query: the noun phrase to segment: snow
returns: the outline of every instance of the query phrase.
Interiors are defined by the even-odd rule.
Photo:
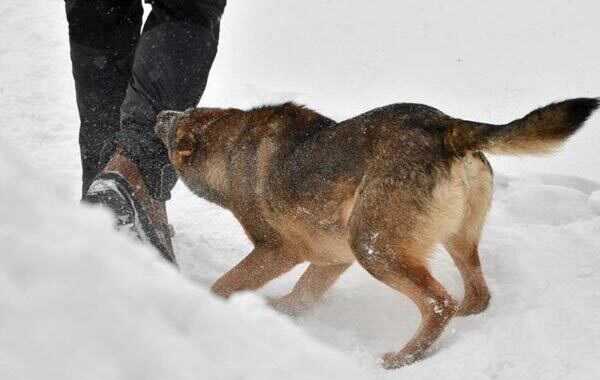
[[[531,185],[521,184],[518,186],[512,186],[508,189],[504,197],[508,211],[515,215],[515,220],[521,223],[538,224],[547,224],[558,225],[573,222],[591,217],[593,213],[588,204],[589,195],[579,190],[567,187],[561,186],[542,184]],[[540,205],[539,200],[543,199],[545,205]]]
[[[597,379],[600,375],[600,161],[597,151],[600,123],[598,114],[559,154],[549,158],[490,158],[497,172],[494,202],[480,248],[483,267],[493,297],[489,309],[480,315],[453,320],[428,359],[392,372],[380,369],[376,360],[384,352],[400,348],[411,336],[420,322],[414,305],[355,266],[343,275],[319,307],[295,321],[271,311],[261,297],[283,295],[292,287],[304,266],[271,283],[257,295],[244,294],[226,303],[209,295],[208,286],[247,253],[251,246],[231,214],[196,197],[179,184],[169,205],[181,274],[159,260],[153,251],[111,230],[107,213],[78,206],[79,174],[76,113],[62,1],[53,0],[43,7],[36,3],[5,0],[0,6],[0,91],[3,123],[0,133],[0,379],[337,379],[440,379]],[[328,2],[313,0],[295,3],[269,0],[257,2],[230,1],[223,22],[220,49],[202,105],[250,107],[262,103],[294,99],[340,120],[379,105],[400,101],[426,102],[458,117],[494,122],[509,121],[546,102],[574,96],[598,96],[600,51],[597,46],[599,3],[555,0],[525,3],[515,0],[493,3],[429,1],[387,2],[368,8],[363,1]],[[431,261],[435,274],[457,298],[462,295],[461,281],[448,255],[441,248]]]
[[[590,195],[589,200],[590,207],[597,213],[600,214],[600,191],[595,191]]]
[[[267,307],[262,299],[254,295],[240,295],[227,304],[215,297],[205,288],[196,286],[160,259],[156,253],[128,236],[118,235],[110,228],[110,216],[103,210],[80,207],[60,194],[60,189],[40,173],[19,162],[19,155],[2,145],[0,167],[5,179],[0,186],[3,196],[0,200],[0,238],[3,250],[0,262],[0,379],[194,379],[200,378],[221,379],[264,379],[285,377],[291,379],[352,379],[361,374],[361,370],[350,358],[307,335],[300,328]]]

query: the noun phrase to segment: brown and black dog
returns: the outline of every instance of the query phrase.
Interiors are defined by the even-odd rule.
[[[581,98],[548,105],[506,125],[494,125],[456,119],[428,106],[417,104],[395,104],[375,109],[354,118],[338,123],[306,108],[290,103],[250,110],[201,108],[180,112],[167,111],[160,114],[156,128],[157,134],[168,148],[170,158],[184,183],[196,194],[230,210],[241,223],[254,246],[254,250],[213,285],[212,290],[225,298],[238,291],[256,289],[303,262],[311,263],[290,294],[272,303],[279,309],[295,314],[313,305],[356,259],[374,277],[411,298],[419,309],[423,320],[414,337],[399,351],[386,354],[383,359],[385,368],[394,368],[420,360],[453,316],[479,313],[487,307],[490,297],[481,269],[478,248],[483,224],[491,202],[493,183],[492,169],[482,152],[505,154],[531,154],[551,152],[576,131],[599,105],[599,99]],[[437,243],[444,245],[456,264],[464,281],[464,298],[460,306],[430,273],[427,260]]]

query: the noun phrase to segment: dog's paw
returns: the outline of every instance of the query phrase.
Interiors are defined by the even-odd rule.
[[[416,351],[408,353],[401,351],[399,352],[390,352],[383,355],[379,362],[382,367],[389,370],[398,368],[409,365],[423,358],[425,353],[424,351]]]
[[[456,314],[458,316],[466,316],[478,314],[486,310],[489,305],[491,297],[489,293],[486,293],[485,295],[477,297],[466,297],[463,301],[458,310]]]
[[[286,297],[276,298],[272,298],[268,297],[267,301],[270,306],[277,311],[292,317],[296,317],[306,312],[309,308],[309,306],[296,302],[292,301]]]

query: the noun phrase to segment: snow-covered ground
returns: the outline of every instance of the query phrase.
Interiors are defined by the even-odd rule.
[[[586,128],[552,158],[492,158],[497,174],[494,204],[480,249],[483,265],[493,296],[489,309],[480,315],[453,321],[429,359],[392,372],[380,370],[375,361],[382,352],[400,348],[418,326],[418,313],[411,302],[377,282],[357,266],[344,275],[317,309],[296,321],[270,311],[256,295],[243,295],[226,303],[211,297],[206,287],[245,255],[251,246],[230,214],[197,198],[179,185],[168,208],[177,232],[175,244],[183,276],[159,261],[153,251],[111,231],[106,213],[78,206],[79,174],[76,113],[62,1],[28,2],[5,0],[0,5],[0,93],[2,117],[0,141],[0,379],[367,379],[371,378],[454,379],[596,379],[600,377],[600,160],[600,115],[591,118]],[[299,2],[231,0],[223,20],[221,46],[202,104],[245,107],[293,98],[340,120],[375,106],[398,101],[423,101],[456,116],[492,122],[509,121],[542,104],[572,96],[600,96],[599,3],[553,0],[541,2],[407,1],[400,2],[328,1],[315,0]],[[460,277],[442,249],[431,262],[437,275],[455,295],[461,296]],[[288,291],[303,268],[299,268],[263,289],[260,295],[279,295]]]

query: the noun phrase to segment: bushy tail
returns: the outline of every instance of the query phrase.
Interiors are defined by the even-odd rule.
[[[454,119],[446,132],[444,143],[450,150],[460,154],[468,151],[483,151],[495,154],[538,154],[551,153],[557,149],[572,135],[577,131],[600,104],[600,98],[577,98],[551,104],[533,111],[524,117],[504,125],[494,125]]]

